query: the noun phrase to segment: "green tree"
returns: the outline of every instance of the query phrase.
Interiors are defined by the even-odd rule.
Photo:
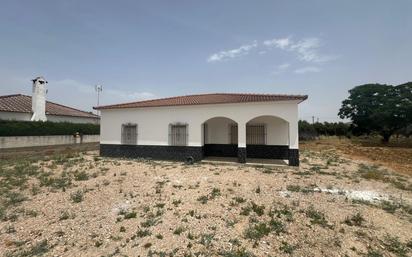
[[[405,128],[411,123],[412,107],[412,82],[396,86],[387,85],[381,84],[366,84],[355,87],[349,91],[350,94],[348,98],[342,102],[342,106],[338,115],[342,118],[348,118],[352,120],[353,129],[354,133],[361,134],[368,134],[372,132],[379,133],[383,138],[383,142],[388,142],[390,138],[397,130]]]

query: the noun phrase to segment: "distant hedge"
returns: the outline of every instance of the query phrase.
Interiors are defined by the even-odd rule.
[[[307,140],[314,139],[319,136],[339,136],[339,137],[343,136],[350,137],[352,132],[350,124],[341,122],[322,122],[324,123],[317,122],[312,124],[304,120],[300,120],[298,124],[299,126],[299,138],[302,140]]]
[[[21,121],[12,121],[0,120],[0,136],[37,136],[60,135],[72,135],[77,132],[81,134],[94,135],[98,135],[100,132],[100,124],[83,124],[79,123],[59,122],[45,122],[37,121],[39,122]]]

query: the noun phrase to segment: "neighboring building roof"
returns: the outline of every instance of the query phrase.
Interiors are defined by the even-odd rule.
[[[240,103],[261,102],[272,102],[292,100],[297,100],[301,102],[307,99],[308,95],[290,95],[268,94],[249,94],[215,93],[210,94],[204,94],[181,96],[165,98],[150,100],[118,104],[94,107],[94,109],[109,109],[132,108],[152,107],[173,106],[195,105],[214,104]]]
[[[32,113],[32,97],[30,96],[19,94],[10,95],[0,96],[0,112],[11,112],[28,113]],[[66,106],[58,104],[48,101],[46,101],[46,115],[70,116],[74,117],[95,118],[99,118],[99,116],[94,114]]]

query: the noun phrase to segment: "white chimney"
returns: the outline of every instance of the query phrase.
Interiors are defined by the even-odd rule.
[[[47,92],[46,85],[48,82],[42,77],[38,77],[32,80],[33,84],[32,92],[33,90],[32,99],[32,109],[33,115],[31,119],[31,121],[45,121],[47,120],[46,115],[46,96]]]

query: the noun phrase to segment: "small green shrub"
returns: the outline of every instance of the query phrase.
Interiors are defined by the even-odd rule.
[[[296,247],[296,246],[290,244],[284,241],[282,241],[281,244],[282,244],[279,249],[283,252],[288,254],[292,254],[295,251]]]
[[[399,207],[398,205],[390,201],[386,201],[386,200],[381,202],[381,208],[389,213],[395,213],[395,212]]]
[[[124,214],[124,219],[130,219],[135,218],[137,217],[137,213],[133,211],[132,212],[128,212]]]
[[[298,185],[287,185],[286,189],[289,191],[294,192],[299,192],[301,189],[302,188]]]
[[[379,169],[379,167],[375,165],[370,165],[360,164],[359,167],[358,171],[360,174],[362,178],[374,180],[385,181],[389,178],[386,177],[386,171]]]
[[[197,197],[197,201],[201,202],[202,204],[206,204],[208,201],[209,200],[208,197],[203,195],[202,197],[201,195],[198,199]]]
[[[252,257],[256,256],[246,250],[245,248],[238,248],[236,249],[232,249],[228,251],[219,252],[221,253],[218,255],[225,257]]]
[[[269,223],[269,225],[271,229],[271,231],[275,232],[278,236],[281,232],[282,233],[286,232],[286,228],[284,224],[280,220],[276,220],[272,218]]]
[[[177,227],[173,232],[173,234],[178,235],[179,235],[185,231],[187,229],[185,227],[181,226]]]
[[[347,217],[344,222],[346,224],[350,226],[362,226],[365,221],[366,221],[362,215],[359,212],[357,213],[351,217]]]
[[[240,204],[241,203],[247,202],[245,201],[247,200],[241,197],[234,197],[233,199],[236,203]]]
[[[81,190],[77,190],[76,192],[72,193],[71,193],[70,197],[73,202],[75,203],[79,203],[83,201],[84,197],[84,192]]]
[[[136,232],[136,236],[140,238],[147,237],[145,236],[150,236],[151,234],[152,233],[148,230],[146,229],[144,230],[140,229]]]
[[[27,200],[27,197],[20,193],[21,192],[16,192],[10,191],[5,194],[5,206],[14,206],[19,204]]]
[[[200,237],[200,239],[199,243],[207,247],[209,247],[211,244],[213,240],[215,235],[213,234],[201,234]]]
[[[380,252],[376,250],[369,249],[366,255],[368,257],[383,257],[383,254]]]
[[[260,222],[260,223],[252,225],[247,228],[244,233],[245,238],[255,240],[259,240],[263,237],[267,235],[271,232],[271,228],[265,223],[264,222]]]
[[[74,177],[76,181],[85,181],[89,179],[89,175],[84,171],[77,171],[74,173]]]
[[[315,210],[313,206],[310,206],[306,211],[306,216],[311,219],[311,223],[313,224],[317,224],[323,227],[329,227],[326,219],[324,213],[323,213],[319,211]]]
[[[384,244],[387,250],[393,253],[400,257],[406,257],[407,255],[408,250],[406,246],[400,241],[398,237],[394,237],[389,235],[386,235],[384,239]]]
[[[262,216],[264,213],[265,206],[261,205],[257,205],[256,203],[252,201],[251,203],[252,205],[251,207],[254,212],[259,216]]]
[[[241,210],[240,215],[248,216],[252,210],[251,206],[244,206],[246,207],[242,207]]]
[[[60,221],[69,219],[73,217],[72,213],[71,215],[70,212],[67,210],[65,210],[61,212],[59,219]]]
[[[216,188],[213,188],[211,193],[210,195],[210,199],[214,199],[219,196],[221,195],[221,193],[220,189]]]
[[[179,207],[177,206],[183,202],[179,199],[180,200],[173,200],[172,203],[175,207]]]

